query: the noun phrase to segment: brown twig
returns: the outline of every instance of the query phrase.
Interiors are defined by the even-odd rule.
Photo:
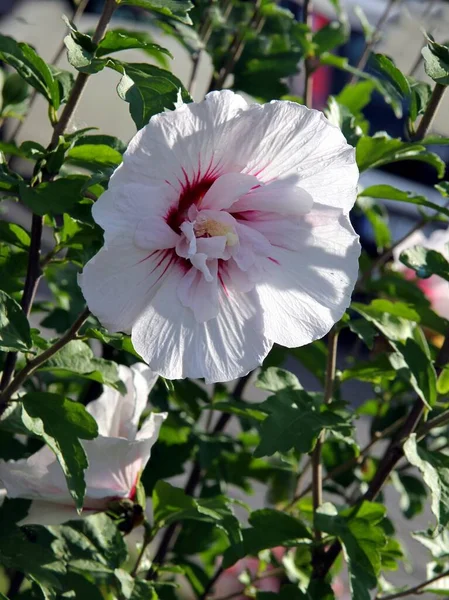
[[[397,598],[407,597],[407,596],[420,594],[425,591],[425,588],[431,584],[445,577],[449,576],[449,570],[447,570],[422,583],[415,586],[399,592],[392,594],[384,596],[376,596],[375,600],[393,600]]]
[[[26,366],[22,369],[5,389],[1,395],[1,403],[7,403],[15,392],[19,390],[28,377],[69,342],[74,339],[79,330],[90,315],[90,311],[86,308],[75,321],[67,332],[54,344],[26,364]]]
[[[431,97],[427,106],[424,114],[419,124],[415,134],[414,139],[418,141],[423,139],[427,133],[434,119],[447,86],[437,83],[436,83],[432,93]]]

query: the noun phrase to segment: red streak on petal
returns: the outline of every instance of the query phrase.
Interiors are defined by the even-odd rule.
[[[279,266],[280,266],[280,262],[276,259],[272,257],[268,257],[268,261],[269,260],[278,265]]]
[[[220,272],[218,272],[218,278],[225,294],[228,298],[229,297],[229,293],[223,280],[222,276]]]
[[[177,207],[173,207],[168,214],[166,218],[167,223],[175,232],[179,233],[180,229],[180,225],[184,222],[187,217],[187,212],[192,205],[198,205],[215,180],[215,178],[209,177],[198,180],[199,172],[192,183],[186,181],[186,184],[182,184],[182,188]]]

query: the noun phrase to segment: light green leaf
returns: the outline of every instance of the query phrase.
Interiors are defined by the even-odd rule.
[[[60,376],[73,376],[73,374],[105,384],[116,389],[122,393],[127,393],[123,383],[119,378],[118,368],[116,363],[100,358],[94,357],[93,353],[89,346],[84,342],[79,340],[72,340],[47,361],[40,369],[43,371],[51,371]]]
[[[388,164],[405,160],[426,162],[435,168],[439,177],[443,177],[445,172],[445,163],[435,154],[427,151],[423,144],[412,142],[404,142],[396,138],[392,138],[386,134],[381,132],[372,137],[366,136],[362,137],[357,144],[356,152],[357,163],[361,172],[371,168],[376,168]]]
[[[123,50],[132,49],[140,49],[144,50],[152,56],[156,56],[160,54],[173,58],[172,54],[166,49],[153,42],[151,36],[146,32],[129,31],[122,29],[114,29],[107,32],[99,44],[96,53],[96,57],[101,57],[107,54]]]
[[[346,43],[349,33],[347,25],[339,21],[332,21],[325,25],[314,34],[312,40],[316,47],[315,51],[318,57],[324,52],[327,52]]]
[[[243,539],[240,543],[230,546],[225,552],[223,558],[223,566],[226,570],[240,559],[249,555],[257,555],[260,551],[278,546],[288,547],[304,543],[309,544],[311,540],[311,534],[302,522],[291,516],[276,510],[267,509],[253,511],[249,518],[249,522],[252,527],[242,530]]]
[[[422,55],[424,59],[424,68],[427,75],[436,82],[445,86],[449,85],[449,48],[446,46],[435,42],[431,36],[428,36],[428,45],[422,49]]]
[[[135,6],[154,12],[159,13],[163,15],[180,21],[188,25],[193,24],[187,13],[195,6],[188,0],[119,0],[119,5],[128,5]]]
[[[28,233],[19,225],[10,222],[4,221],[0,221],[0,238],[3,242],[8,243],[19,248],[27,250],[30,244],[30,237]]]
[[[352,85],[346,85],[340,93],[335,98],[339,104],[347,107],[351,113],[355,115],[361,112],[364,107],[369,104],[375,87],[374,83],[369,80],[358,82]]]
[[[380,204],[371,198],[363,198],[359,196],[357,203],[357,205],[362,211],[372,226],[374,237],[378,251],[382,251],[386,247],[391,246],[391,233],[388,224],[388,211]]]
[[[392,186],[384,184],[379,184],[364,189],[363,191],[359,193],[359,197],[364,197],[394,200],[413,204],[430,208],[449,216],[449,209],[429,201],[423,196],[400,190]]]
[[[122,155],[116,150],[107,145],[95,144],[84,144],[82,145],[75,145],[67,154],[67,160],[80,166],[92,170],[111,167],[116,168],[122,161]]]
[[[56,394],[41,392],[35,392],[24,396],[21,400],[23,408],[22,419],[25,426],[34,434],[42,438],[55,454],[66,478],[68,488],[75,502],[77,509],[82,509],[85,490],[84,471],[88,467],[87,457],[79,439],[94,439],[98,433],[97,424],[93,417],[88,413],[83,405]]]
[[[272,392],[276,392],[287,388],[292,389],[303,389],[297,378],[293,373],[283,369],[275,367],[270,367],[261,371],[257,379],[256,387]]]
[[[0,154],[0,190],[7,192],[10,192],[15,194],[18,193],[21,182],[23,182],[23,178],[19,175],[10,170],[5,163],[3,154]]]
[[[425,450],[425,449],[417,445],[416,434],[412,434],[404,445],[404,452],[407,459],[412,465],[418,468],[431,492],[431,509],[436,518],[438,527],[442,528],[447,526],[449,522],[449,456],[439,452]]]
[[[3,291],[0,290],[0,351],[20,351],[25,352],[31,348],[32,344],[30,328],[28,321],[21,307],[16,301]]]
[[[415,271],[418,277],[423,278],[428,278],[435,274],[449,282],[449,263],[445,257],[440,252],[420,246],[415,246],[402,252],[400,258],[401,262]]]

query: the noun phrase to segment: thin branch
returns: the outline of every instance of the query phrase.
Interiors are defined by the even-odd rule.
[[[445,577],[449,576],[449,569],[420,584],[397,593],[384,596],[376,596],[376,600],[393,600],[397,598],[401,598],[407,596],[420,594],[425,591],[425,588],[431,584]]]
[[[272,577],[280,577],[285,574],[285,570],[281,567],[265,571],[259,575],[258,575],[251,579],[251,581],[249,585],[253,585],[265,579]],[[233,598],[237,598],[242,596],[242,590],[229,594],[225,596],[221,596],[215,600],[232,600]],[[201,596],[200,600],[203,600],[203,596]]]
[[[222,566],[219,566],[211,578],[207,583],[205,587],[203,592],[199,598],[199,600],[206,600],[210,593],[213,592],[213,589],[216,583],[225,570]]]
[[[356,465],[361,463],[363,459],[378,442],[395,433],[404,422],[406,417],[402,417],[396,421],[384,430],[380,432],[375,432],[369,443],[362,449],[358,455],[339,465],[327,473],[323,480],[324,483],[346,472]],[[284,507],[286,511],[291,510],[296,503],[305,496],[312,491],[312,482],[301,492],[297,494],[289,504]],[[449,421],[449,411],[447,411],[446,419]]]
[[[338,330],[334,327],[330,332],[328,338],[328,352],[325,381],[324,396],[324,404],[329,404],[332,400],[334,389],[338,340]],[[325,437],[324,429],[318,438],[315,448],[312,455],[312,490],[313,506],[314,512],[322,505],[322,468],[321,459],[322,447]],[[314,532],[317,540],[322,539],[319,530]]]
[[[404,455],[403,444],[416,430],[424,411],[424,405],[421,399],[417,398],[404,423],[397,436],[392,439],[381,460],[375,475],[371,481],[367,490],[360,500],[374,501],[390,476],[391,473],[399,461]],[[340,542],[336,540],[327,551],[322,561],[314,566],[312,578],[317,579],[321,579],[326,576],[339,554],[342,548]],[[440,374],[442,369],[449,361],[449,331],[444,342],[438,353],[435,363],[435,367],[438,375]]]
[[[89,0],[81,0],[78,5],[75,9],[72,15],[71,20],[75,24],[80,18],[83,14],[87,6]],[[26,117],[23,120],[19,121],[10,136],[8,142],[14,142],[18,136],[24,125],[26,121]],[[50,62],[50,64],[55,65],[59,62],[66,48],[63,41],[54,56]],[[35,102],[38,95],[38,91],[34,89],[31,95],[27,113],[28,115],[30,111]]]
[[[222,89],[228,76],[233,72],[234,68],[241,56],[245,46],[245,42],[246,28],[244,27],[236,32],[227,53],[228,58],[224,65],[216,76],[214,76],[208,91],[218,90]],[[254,29],[255,33],[260,33],[265,22],[265,18],[261,14],[260,10],[261,6],[261,0],[256,0],[255,4],[255,8],[252,16],[247,26]]]
[[[131,577],[135,577],[138,573],[140,565],[144,557],[146,549],[151,542],[153,538],[151,525],[145,520],[143,525],[144,527],[144,534],[141,549],[139,553],[135,564],[133,568],[130,573]]]
[[[24,313],[28,317],[30,313],[34,298],[41,276],[40,260],[43,219],[40,215],[33,214],[32,221],[31,238],[27,272],[21,304]],[[88,78],[87,74],[79,73],[67,102],[58,121],[54,126],[52,138],[47,150],[51,150],[57,147],[59,136],[64,133],[76,108]],[[118,5],[116,0],[106,0],[104,7],[92,39],[94,43],[98,43],[103,37],[114,12]],[[0,384],[0,390],[5,390],[9,387],[15,368],[17,360],[17,353],[8,353],[5,362],[5,366]],[[2,394],[0,402],[0,417],[6,408],[5,394]]]
[[[371,53],[374,47],[379,40],[382,29],[390,14],[392,8],[395,3],[398,3],[402,0],[390,0],[387,5],[377,24],[375,29],[369,40],[367,40],[363,51],[356,66],[357,69],[363,71],[369,59]],[[354,84],[358,81],[358,76],[355,72],[350,79],[349,84]]]
[[[165,562],[167,554],[173,546],[182,528],[182,523],[172,523],[166,530],[162,537],[161,542],[146,577],[147,580],[156,580],[158,568]],[[198,485],[201,479],[201,465],[197,459],[193,466],[184,489],[186,494],[193,496]],[[232,395],[234,399],[241,399],[242,395],[251,375],[251,372],[238,380]],[[232,415],[228,414],[222,413],[213,429],[212,433],[217,434],[223,431],[227,425]]]
[[[304,102],[307,107],[312,108],[313,104],[313,91],[312,70],[312,66],[309,58],[307,56],[304,61],[304,69],[305,73],[304,86]],[[303,24],[308,25],[311,30],[312,26],[312,0],[303,0],[302,15],[302,20]]]
[[[67,103],[66,103],[59,119],[54,128],[52,137],[49,149],[54,149],[57,145],[59,140],[59,136],[62,135],[67,128],[80,100],[90,74],[80,72],[76,79]],[[113,14],[118,5],[117,0],[106,0],[104,6],[102,13],[92,38],[93,44],[98,44],[103,37],[107,29]]]
[[[66,333],[54,344],[30,361],[27,364],[16,376],[9,385],[3,392],[1,396],[1,404],[6,404],[14,393],[19,390],[28,377],[69,342],[74,339],[79,330],[90,315],[90,311],[86,308],[79,316]]]
[[[415,135],[413,140],[422,140],[426,135],[434,119],[447,86],[437,83],[436,83],[434,88],[430,99],[425,112],[419,124]]]

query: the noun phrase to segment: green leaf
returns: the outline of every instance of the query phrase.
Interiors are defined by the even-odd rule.
[[[50,371],[63,377],[65,376],[69,377],[75,374],[85,378],[105,384],[116,389],[122,393],[127,393],[123,383],[119,378],[118,368],[116,363],[100,358],[94,357],[93,353],[89,346],[84,342],[79,340],[72,340],[47,361],[40,369],[42,371]]]
[[[399,505],[404,515],[407,519],[411,519],[422,512],[427,500],[427,490],[423,483],[416,476],[405,473],[397,472],[393,472],[391,475],[392,482],[396,490],[400,495],[400,501]]]
[[[405,98],[409,96],[411,92],[409,83],[407,79],[395,65],[391,59],[385,55],[381,54],[374,54],[371,58],[374,68],[389,78],[396,89],[400,98]]]
[[[340,378],[341,382],[356,379],[363,381],[368,381],[373,383],[380,384],[384,378],[390,380],[396,378],[396,373],[389,362],[388,357],[384,355],[381,355],[371,360],[356,363],[354,366],[343,371]]]
[[[119,5],[128,5],[135,6],[154,12],[159,13],[163,15],[177,20],[188,25],[193,24],[187,13],[195,6],[188,0],[119,0]]]
[[[152,116],[168,109],[174,109],[178,100],[179,92],[184,102],[190,102],[191,98],[181,82],[170,72],[150,64],[138,63],[123,63],[111,59],[107,65],[123,75],[117,88],[118,95],[129,104],[130,113],[138,130],[146,125]]]
[[[409,80],[411,91],[411,98],[409,112],[410,120],[414,123],[419,115],[424,114],[431,96],[431,88],[429,84],[424,82],[414,81],[409,78]]]
[[[444,367],[441,371],[437,381],[437,391],[439,394],[446,395],[449,391],[449,367]]]
[[[449,522],[449,457],[441,452],[429,451],[417,445],[416,434],[412,434],[404,445],[404,452],[407,459],[412,465],[418,468],[431,492],[431,509],[436,518],[438,527],[442,528],[447,526]]]
[[[262,403],[257,405],[258,409],[269,413],[268,417],[264,420],[260,427],[261,442],[254,452],[255,457],[271,456],[276,452],[284,453],[294,447],[299,453],[306,453],[312,450],[321,431],[327,429],[348,433],[351,429],[347,420],[334,412],[330,406],[318,405],[313,400],[306,392],[287,388],[278,392]]]
[[[42,438],[55,454],[66,478],[68,487],[78,510],[82,508],[85,490],[84,471],[88,467],[87,457],[79,439],[93,439],[99,434],[95,419],[88,413],[83,405],[56,394],[41,392],[35,392],[24,396],[21,400],[23,408],[22,418],[25,426],[34,434]]]
[[[22,182],[19,189],[21,200],[35,213],[42,216],[48,214],[55,215],[70,211],[83,197],[82,189],[88,178],[84,176],[72,176],[58,179],[54,181],[41,183],[35,187],[31,187]]]
[[[4,158],[2,154],[0,154],[0,190],[14,193],[14,194],[18,193],[20,184],[24,180],[21,176],[15,173],[8,168],[4,161]]]
[[[329,584],[323,581],[315,580],[312,579],[306,592],[301,591],[297,586],[292,584],[284,585],[279,592],[257,592],[256,600],[274,600],[278,599],[283,600],[335,600],[335,596]]]
[[[12,73],[6,76],[2,90],[1,115],[4,118],[23,118],[25,115],[29,107],[29,97],[30,89],[28,85],[18,73]]]
[[[363,319],[351,319],[348,324],[349,329],[359,337],[365,344],[369,349],[372,349],[374,345],[374,340],[377,334],[376,330],[370,322]]]
[[[364,107],[369,104],[375,87],[374,83],[368,80],[366,81],[361,81],[355,84],[345,86],[343,89],[335,98],[338,103],[347,107],[350,112],[355,115],[361,112]]]
[[[375,241],[378,251],[381,251],[385,248],[391,246],[391,233],[388,224],[388,212],[386,208],[371,198],[361,198],[359,195],[357,205],[362,211],[372,226]]]
[[[287,388],[292,389],[303,389],[296,376],[292,373],[283,369],[275,367],[269,367],[269,368],[261,371],[257,379],[256,386],[258,388],[272,392],[276,392]]]
[[[436,82],[445,86],[449,85],[449,48],[434,41],[432,37],[428,35],[428,45],[422,49],[422,55],[424,59],[424,68],[427,75]]]
[[[420,246],[415,246],[407,249],[401,253],[400,261],[408,267],[414,270],[419,278],[428,278],[435,274],[449,282],[449,263],[445,257],[440,252]]]
[[[74,39],[72,31],[72,35],[69,35],[64,38],[64,43],[67,49],[67,59],[70,64],[79,71],[88,74],[94,74],[104,69],[107,64],[107,60],[105,59],[96,58],[94,52],[81,45],[78,40]]]
[[[112,570],[121,566],[127,559],[127,548],[123,536],[118,529],[116,523],[104,513],[99,513],[80,520],[72,521],[66,524],[48,528],[57,539],[63,554],[69,557],[71,561],[80,561],[84,560],[94,562]]]
[[[420,206],[431,208],[448,216],[449,216],[449,209],[427,200],[424,196],[416,195],[411,192],[402,191],[392,186],[384,184],[377,184],[364,189],[363,191],[359,193],[359,197],[365,197],[392,200],[414,204]]]
[[[25,81],[43,95],[55,109],[59,109],[60,103],[59,86],[52,73],[51,69],[35,51],[32,47],[24,43],[18,43],[12,38],[0,34],[0,59],[12,66]]]
[[[333,49],[346,43],[349,33],[347,25],[339,21],[332,21],[320,29],[313,35],[312,40],[316,47],[316,53],[318,56]]]
[[[347,558],[350,577],[350,583],[353,600],[370,600],[370,590],[377,586],[377,581],[380,574],[381,564],[381,553],[387,542],[383,529],[379,524],[384,518],[386,509],[381,505],[375,503],[364,501],[358,510],[346,509],[339,512],[331,505],[325,504],[316,511],[314,523],[316,528],[339,538],[344,548]]]
[[[0,221],[0,239],[4,242],[8,243],[14,246],[27,250],[30,244],[30,237],[28,233],[19,225],[5,221]]]
[[[260,551],[278,546],[288,547],[310,542],[311,538],[311,534],[302,522],[291,516],[276,510],[268,509],[263,509],[252,512],[249,518],[249,522],[252,527],[242,530],[243,539],[240,543],[230,546],[225,552],[223,558],[223,567],[227,569],[241,559],[249,555],[257,555]]]
[[[443,177],[445,172],[445,164],[436,154],[428,152],[423,144],[418,143],[404,142],[399,139],[393,138],[384,133],[379,133],[372,137],[367,136],[361,137],[357,145],[356,152],[357,163],[361,172],[371,168],[376,168],[388,164],[405,160],[419,161],[427,163],[435,168],[439,177]]]
[[[188,495],[181,489],[175,487],[164,481],[158,481],[154,488],[152,497],[154,522],[158,528],[163,527],[175,522],[186,520],[192,520],[212,523],[221,529],[225,531],[232,543],[237,543],[241,541],[240,526],[229,505],[229,500],[221,496],[210,498],[196,499]]]
[[[92,170],[97,170],[106,167],[117,167],[122,161],[122,155],[116,150],[107,145],[95,144],[85,144],[81,145],[75,145],[67,154],[67,160],[80,166]]]
[[[21,307],[16,301],[3,291],[0,290],[0,351],[20,351],[25,352],[31,348],[32,344],[30,328],[28,321]]]
[[[113,52],[130,49],[141,49],[147,51],[152,55],[163,54],[173,59],[172,55],[167,49],[162,47],[157,44],[153,43],[151,36],[145,32],[128,31],[123,29],[116,29],[108,31],[100,42],[96,51],[96,56],[100,57]]]
[[[366,305],[358,303],[352,303],[351,308],[361,315],[391,341],[402,341],[412,336],[415,323],[419,322],[419,314],[413,308],[406,304],[401,302],[392,302],[385,300],[374,300],[370,305]]]

